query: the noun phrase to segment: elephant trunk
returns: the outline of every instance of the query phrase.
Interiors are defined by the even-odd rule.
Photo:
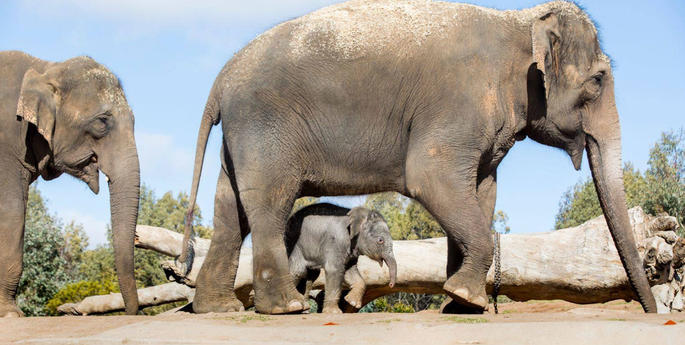
[[[636,245],[629,219],[623,182],[623,174],[621,160],[620,128],[618,122],[618,113],[613,102],[609,105],[602,115],[611,120],[603,129],[602,134],[589,134],[585,142],[594,183],[605,218],[620,258],[627,274],[630,284],[645,312],[656,312],[656,304],[649,285]]]
[[[389,269],[390,280],[389,285],[390,288],[393,288],[396,282],[397,268],[396,262],[394,257],[392,253],[388,254],[383,255],[382,260],[385,262]]]
[[[128,153],[117,158],[116,168],[108,175],[109,183],[112,231],[115,261],[119,284],[125,305],[126,314],[135,315],[138,310],[138,298],[134,273],[134,239],[138,213],[139,202],[140,174],[138,157],[135,147],[128,149]]]

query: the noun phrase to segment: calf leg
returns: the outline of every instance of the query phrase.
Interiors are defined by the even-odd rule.
[[[338,305],[339,300],[342,288],[342,284],[345,271],[343,266],[336,263],[328,263],[324,266],[325,276],[325,296],[323,313],[342,313]]]
[[[366,291],[366,284],[358,270],[356,265],[354,265],[345,272],[344,279],[346,283],[350,288],[350,290],[347,294],[344,299],[352,306],[357,309],[360,309],[362,306],[362,300],[364,295]]]

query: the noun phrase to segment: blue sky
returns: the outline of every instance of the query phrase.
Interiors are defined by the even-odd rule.
[[[81,55],[89,55],[110,68],[122,80],[127,97],[136,117],[136,136],[141,162],[142,181],[161,195],[167,191],[189,191],[195,142],[201,114],[210,87],[217,73],[230,57],[257,35],[278,23],[338,1],[314,0],[189,1],[177,0],[98,0],[0,1],[0,50],[22,50],[44,59],[58,61]],[[643,171],[646,166],[649,149],[664,131],[685,126],[685,1],[579,1],[599,24],[604,50],[614,58],[617,102],[621,118],[624,158]],[[508,213],[513,233],[538,232],[551,230],[561,196],[570,186],[589,175],[587,160],[580,172],[575,172],[566,153],[526,140],[515,145],[499,167],[497,208]],[[104,190],[98,195],[92,194],[85,184],[65,175],[51,182],[39,180],[38,186],[48,200],[50,209],[66,221],[74,220],[84,225],[93,245],[105,242],[105,227],[109,220],[108,192]],[[219,169],[220,126],[215,128],[210,139],[198,199],[206,223],[211,223],[215,183]],[[529,7],[542,2],[523,0],[484,0],[470,3],[501,9],[516,9]],[[362,197],[337,199],[348,205],[362,202]]]

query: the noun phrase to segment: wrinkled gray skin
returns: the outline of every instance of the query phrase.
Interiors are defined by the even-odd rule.
[[[309,308],[292,282],[282,235],[295,198],[302,196],[341,195],[396,191],[420,201],[442,226],[448,237],[446,293],[459,305],[483,311],[487,306],[485,278],[492,261],[493,245],[490,228],[496,196],[497,167],[514,142],[526,138],[566,151],[577,170],[586,150],[600,203],[635,295],[648,313],[657,309],[640,261],[630,227],[622,182],[620,129],[610,62],[600,47],[595,28],[585,13],[571,2],[553,2],[522,11],[498,11],[469,5],[439,2],[346,2],[276,26],[249,44],[226,64],[212,86],[199,131],[191,199],[194,203],[210,127],[221,122],[223,131],[222,171],[217,186],[213,242],[197,280],[197,289],[193,306],[196,312],[239,310],[240,304],[232,291],[242,239],[252,231],[255,308],[262,313],[287,313]]]
[[[297,286],[305,278],[306,284],[304,296],[308,296],[311,284],[322,268],[325,272],[325,295],[323,313],[341,313],[338,304],[344,280],[351,289],[344,299],[357,309],[362,307],[362,298],[367,287],[356,266],[359,255],[364,255],[382,265],[384,261],[389,268],[390,280],[390,287],[394,286],[397,270],[389,228],[382,216],[377,212],[361,207],[349,209],[326,203],[309,205],[295,213],[288,221],[285,236],[285,242],[289,257],[290,273],[293,277]]]
[[[90,57],[79,57],[56,63],[45,61],[17,51],[0,52],[0,166],[0,190],[4,194],[0,201],[0,311],[0,316],[20,316],[22,312],[16,307],[15,297],[22,270],[24,224],[29,184],[41,176],[47,181],[66,173],[84,181],[96,195],[99,190],[99,170],[107,176],[109,184],[114,251],[120,286],[128,314],[135,314],[139,309],[133,269],[134,234],[137,219],[139,192],[139,163],[133,132],[134,118],[117,77]]]

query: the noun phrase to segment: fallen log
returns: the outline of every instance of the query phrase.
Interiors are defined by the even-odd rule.
[[[500,294],[517,301],[555,299],[560,299],[576,303],[598,303],[619,299],[632,300],[634,296],[602,215],[578,226],[546,233],[534,234],[507,234],[501,236],[501,273]],[[375,262],[363,256],[358,260],[358,268],[368,287],[363,303],[384,295],[396,292],[426,293],[441,294],[446,277],[446,237],[422,240],[394,241],[394,250],[398,268],[395,288],[388,288],[389,278],[387,266],[382,268]],[[630,210],[629,214],[639,252],[644,258],[646,251],[662,258],[651,263],[645,262],[647,269],[653,268],[655,276],[650,278],[654,284],[671,284],[674,276],[664,279],[664,262],[668,256],[665,251],[672,251],[672,245],[647,248],[653,241],[647,241],[660,232],[672,237],[673,225],[672,217],[651,217],[637,207]],[[147,226],[137,226],[136,246],[153,250],[172,256],[180,255],[182,236],[169,230]],[[246,307],[251,305],[250,292],[252,288],[252,249],[244,246],[241,250],[239,267],[235,284],[237,295]],[[195,260],[191,272],[183,280],[192,286],[210,245],[209,240],[197,239],[195,247]],[[660,294],[667,297],[661,310],[670,309],[677,294],[682,299],[682,287],[659,287]],[[491,293],[494,282],[495,268],[491,267],[487,277],[487,292]],[[314,284],[313,289],[322,289],[324,281],[323,273]],[[174,264],[172,260],[164,265],[166,269],[173,271]]]
[[[57,309],[60,313],[71,315],[80,315],[99,314],[111,312],[122,311],[125,309],[123,299],[120,293],[112,293],[107,295],[90,296],[77,303],[67,303],[59,306]],[[181,301],[191,300],[194,293],[194,289],[184,285],[173,282],[160,285],[138,289],[139,306],[142,308],[152,306]]]

